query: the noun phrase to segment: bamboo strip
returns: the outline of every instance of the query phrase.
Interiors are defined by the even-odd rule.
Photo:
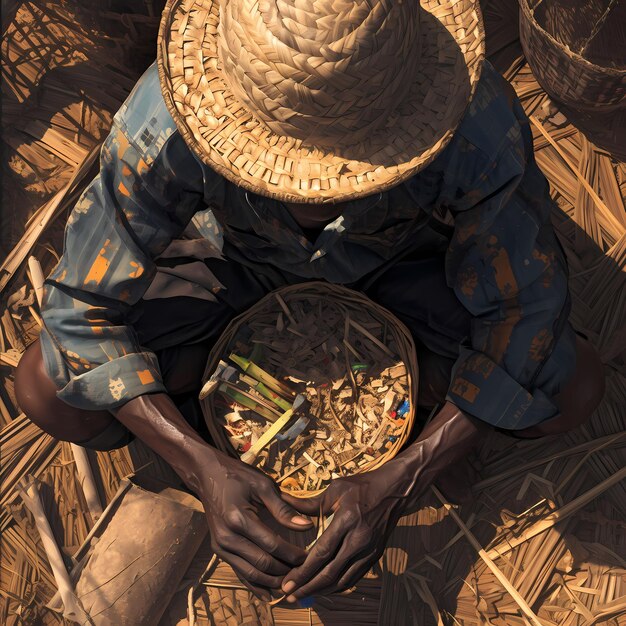
[[[624,467],[602,482],[573,500],[566,505],[548,515],[543,519],[534,524],[517,537],[512,538],[492,549],[488,553],[489,558],[496,558],[550,528],[587,504],[611,487],[615,485],[626,478],[626,467]]]
[[[92,623],[76,595],[68,573],[64,564],[62,555],[54,538],[50,524],[44,513],[35,477],[25,475],[18,484],[17,489],[25,504],[33,515],[45,550],[53,572],[64,607],[63,615],[67,618],[82,623]]]
[[[569,447],[549,455],[524,464],[520,466],[516,462],[514,467],[506,471],[473,484],[472,491],[480,491],[492,486],[501,481],[520,475],[524,472],[531,469],[554,460],[575,455],[579,453],[589,451],[592,453],[617,444],[626,438],[626,431],[621,432],[613,435],[607,435],[597,439],[592,439],[573,447]]]
[[[250,449],[241,456],[241,460],[245,463],[252,463],[262,449],[272,441],[276,435],[280,432],[289,421],[294,413],[293,409],[289,409],[271,425],[253,445]]]
[[[566,154],[560,144],[554,141],[542,124],[535,116],[531,115],[529,119],[538,129],[563,160],[570,170],[573,172],[602,213],[607,222],[611,223],[613,227],[619,231],[622,229],[620,222],[615,218],[613,214],[591,186],[585,178],[573,164],[570,159]]]
[[[454,508],[446,500],[438,489],[432,484],[431,489],[437,498],[450,514],[464,533],[468,540],[477,551],[479,555],[486,565],[515,601],[524,614],[531,622],[535,626],[544,626],[526,602],[508,580],[485,551],[472,533],[466,526]]]
[[[95,521],[102,515],[103,509],[97,489],[90,461],[86,449],[76,444],[72,443],[70,445],[76,463],[76,467],[82,488],[85,496],[88,509],[94,521]]]

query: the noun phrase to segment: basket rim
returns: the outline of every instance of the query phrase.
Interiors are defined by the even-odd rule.
[[[398,332],[402,333],[406,339],[408,360],[400,354],[399,357],[405,364],[408,380],[408,395],[410,399],[410,409],[406,417],[406,426],[392,447],[372,462],[372,468],[357,472],[354,475],[372,471],[397,456],[408,439],[416,422],[417,401],[419,390],[419,364],[414,339],[408,327],[388,309],[373,300],[363,292],[342,285],[319,281],[304,281],[304,282],[281,286],[269,292],[247,309],[232,318],[216,340],[208,356],[202,378],[206,379],[215,367],[209,367],[217,362],[224,349],[223,342],[232,340],[228,336],[255,308],[263,306],[267,302],[277,293],[281,295],[287,292],[294,292],[319,289],[319,296],[332,295],[338,292],[345,292],[345,296],[359,299],[369,304],[374,310],[379,309],[386,315],[392,318]],[[212,395],[200,400],[203,417],[211,433],[213,428],[218,432],[217,423],[209,424],[210,411],[214,411],[211,400]],[[315,491],[297,490],[283,490],[278,481],[276,486],[281,490],[296,498],[309,498],[323,493],[329,485]],[[230,444],[224,450],[219,446],[221,442],[214,440],[214,446],[236,459],[241,458]]]
[[[626,68],[622,69],[606,67],[599,65],[590,61],[578,53],[568,48],[560,42],[539,23],[535,17],[534,11],[529,4],[529,0],[519,0],[520,4],[520,13],[524,15],[527,19],[529,24],[534,27],[539,34],[548,40],[553,45],[568,56],[572,58],[576,61],[598,72],[612,75],[619,78],[620,77],[626,78]]]

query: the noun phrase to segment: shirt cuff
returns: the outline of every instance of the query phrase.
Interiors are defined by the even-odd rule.
[[[81,409],[92,410],[109,410],[124,404],[134,398],[145,394],[152,393],[167,392],[163,384],[156,355],[150,351],[130,354],[100,365],[89,371],[75,376],[70,375],[69,382],[57,392],[57,396],[66,403]]]
[[[461,354],[453,369],[451,382],[446,399],[468,414],[499,428],[513,430],[518,430],[532,426],[558,415],[558,408],[546,394],[539,389],[533,389],[532,393],[515,380],[503,369],[483,353],[462,348]]]

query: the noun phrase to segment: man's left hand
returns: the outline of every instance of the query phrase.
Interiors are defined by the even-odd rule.
[[[383,466],[371,472],[334,480],[321,495],[303,500],[283,493],[281,497],[299,511],[312,516],[334,514],[332,521],[312,548],[303,563],[286,574],[282,586],[283,592],[293,601],[321,592],[328,593],[340,591],[353,586],[382,554],[387,540],[400,517],[414,509],[423,493],[450,468],[463,461],[489,428],[486,424],[468,416],[448,401],[424,428],[415,442]]]
[[[282,588],[288,595],[287,601],[293,601],[322,592],[326,594],[341,591],[351,587],[363,576],[382,554],[388,537],[405,510],[406,498],[396,488],[397,479],[395,466],[392,462],[383,467],[368,473],[334,480],[321,495],[305,499],[295,498],[283,493],[283,498],[299,511],[312,515],[327,515],[334,514],[331,522],[312,548],[303,564],[293,569],[285,578]]]

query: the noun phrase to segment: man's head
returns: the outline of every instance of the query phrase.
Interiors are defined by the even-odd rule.
[[[328,204],[367,196],[395,186],[429,163],[445,147],[461,119],[477,83],[484,54],[483,33],[478,0],[319,0],[169,0],[163,16],[159,38],[159,70],[165,101],[185,140],[201,159],[231,181],[251,191],[292,203]]]

